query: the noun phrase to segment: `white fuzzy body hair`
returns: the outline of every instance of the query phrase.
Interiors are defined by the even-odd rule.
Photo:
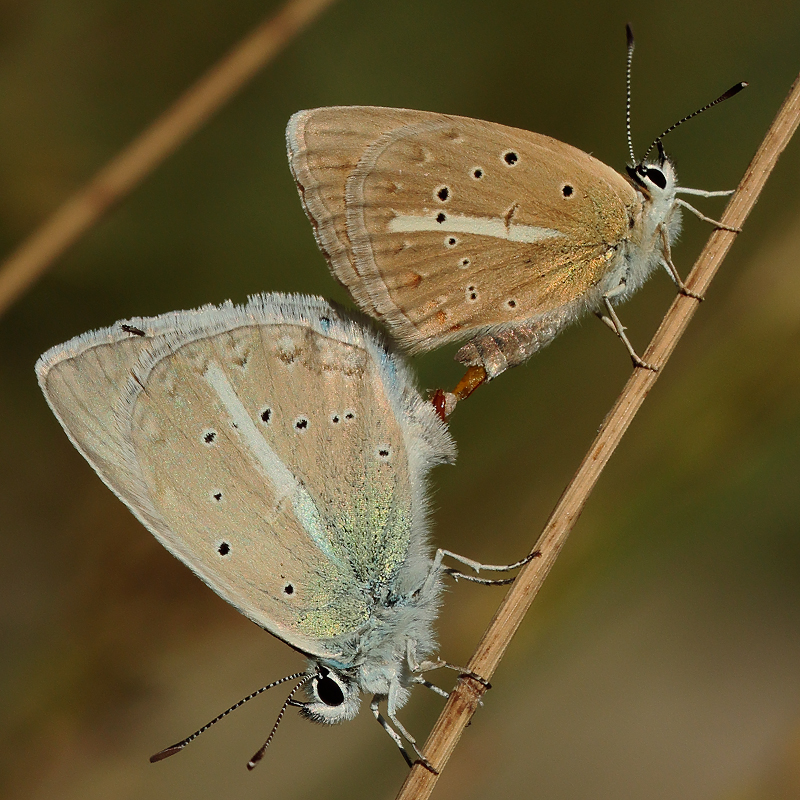
[[[309,663],[309,674],[318,674],[321,666],[331,671],[341,682],[346,702],[332,707],[318,700],[311,685],[312,702],[303,709],[304,715],[314,721],[332,724],[352,718],[358,711],[361,693],[387,698],[392,715],[406,703],[414,680],[416,663],[434,654],[437,648],[433,625],[438,615],[443,587],[440,574],[431,576],[434,565],[427,552],[427,543],[417,537],[400,572],[402,581],[408,588],[404,594],[386,593],[377,601],[370,619],[358,632],[337,642],[341,649],[341,655],[335,659],[312,659]]]
[[[576,322],[589,312],[605,315],[605,295],[612,293],[611,301],[614,306],[625,301],[640,288],[659,266],[666,267],[667,254],[661,239],[661,228],[665,229],[667,242],[670,247],[681,233],[681,210],[676,197],[677,182],[674,164],[665,157],[657,162],[644,162],[629,170],[629,180],[636,193],[636,203],[628,209],[630,222],[628,235],[608,251],[608,269],[596,284],[568,303],[521,323],[517,322],[487,327],[457,352],[456,359],[468,366],[481,366],[486,370],[488,379],[493,379],[510,367],[522,363],[551,342],[563,329]],[[658,183],[647,173],[651,170]]]
[[[639,289],[657,268],[664,265],[664,253],[659,231],[662,225],[666,228],[668,244],[672,245],[679,235],[681,227],[681,213],[676,201],[677,180],[673,163],[666,159],[663,163],[642,165],[646,168],[657,168],[665,178],[666,186],[662,189],[648,179],[646,188],[634,183],[640,204],[639,215],[641,223],[634,228],[637,237],[624,240],[605,279],[598,288],[603,294],[624,282],[627,290],[618,296],[617,302],[623,302]]]

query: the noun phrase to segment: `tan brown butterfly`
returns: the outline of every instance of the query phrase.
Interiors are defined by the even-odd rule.
[[[335,276],[346,286],[362,309],[384,322],[411,353],[432,349],[453,340],[468,339],[455,358],[478,372],[478,383],[526,360],[586,311],[593,311],[610,324],[624,342],[635,365],[649,367],[635,354],[613,307],[629,297],[659,265],[665,267],[681,291],[688,293],[672,262],[669,248],[679,233],[682,206],[714,223],[676,195],[680,193],[709,197],[728,193],[678,188],[673,163],[665,156],[660,136],[640,162],[632,156],[625,177],[583,151],[549,137],[480,120],[422,111],[371,107],[330,107],[297,112],[289,121],[286,133],[290,165],[318,242]],[[742,82],[690,117],[739,92]],[[634,42],[629,34],[629,64]],[[658,157],[647,159],[656,146]]]

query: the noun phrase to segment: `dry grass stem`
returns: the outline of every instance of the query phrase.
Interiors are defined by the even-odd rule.
[[[554,563],[602,471],[639,408],[660,374],[646,369],[636,369],[606,418],[596,438],[558,503],[534,548],[542,554],[524,567],[502,602],[466,668],[490,680],[512,638]],[[727,227],[741,228],[782,152],[794,133],[800,120],[800,81],[798,77],[721,219]],[[462,676],[429,736],[424,752],[430,763],[441,773],[486,689],[474,679]],[[699,304],[697,300],[678,294],[642,358],[663,368]],[[732,232],[718,229],[714,231],[689,276],[686,287],[703,295],[737,235]],[[420,764],[415,764],[398,795],[398,800],[424,800],[430,796],[439,776]]]
[[[267,64],[334,0],[288,0],[278,12],[260,24],[219,61],[141,134],[107,164],[84,186],[69,198],[0,265],[0,315],[34,283],[50,265],[96,223],[110,207],[128,194],[154,169]]]

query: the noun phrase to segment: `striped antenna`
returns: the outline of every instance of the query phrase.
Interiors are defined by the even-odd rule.
[[[296,685],[287,698],[280,711],[272,729],[267,739],[260,749],[256,752],[250,760],[247,765],[248,770],[252,770],[263,757],[275,734],[287,708],[291,705],[302,705],[293,700],[294,694],[313,679],[316,675],[308,675]]]
[[[632,30],[630,25],[626,23],[627,53],[626,86],[626,126],[628,147],[631,160],[631,166],[636,166],[636,161],[632,141],[631,118],[631,82],[632,60],[635,45]]]
[[[743,89],[748,86],[748,82],[739,82],[713,101],[681,119],[669,127],[658,136],[649,147],[642,161],[646,160],[653,148],[657,146],[663,138],[665,136],[687,121],[695,117],[722,102],[736,95]]]
[[[232,712],[259,695],[268,690],[287,681],[292,680],[304,675],[304,672],[299,672],[285,677],[259,689],[244,698],[229,708],[185,739],[151,756],[149,760],[152,763],[158,762],[179,752],[208,729]],[[281,712],[281,716],[285,709],[285,705]],[[298,687],[296,687],[292,694],[296,691]]]

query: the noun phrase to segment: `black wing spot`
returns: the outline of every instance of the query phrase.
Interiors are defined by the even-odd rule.
[[[333,425],[337,424],[341,421],[341,417],[337,414],[335,413],[331,415],[330,420]]]
[[[344,418],[347,422],[348,421],[355,419],[355,412],[351,410],[345,411]]]
[[[456,246],[458,242],[457,238],[452,236],[445,239],[445,245],[446,247],[451,248]]]
[[[219,490],[212,495],[212,496],[215,501],[220,502],[222,498],[222,494]]]
[[[437,223],[441,224],[445,222],[446,220],[446,216],[445,214],[440,212],[436,217],[436,219]]]
[[[211,429],[203,432],[202,438],[204,443],[208,445],[212,445],[217,437],[217,433],[215,430]]]
[[[471,262],[472,261],[468,258],[462,258],[460,262],[460,267],[462,268],[466,268],[470,266]]]
[[[435,190],[435,194],[438,199],[442,202],[446,202],[450,197],[450,191],[448,186],[444,185],[439,187]]]
[[[294,423],[295,430],[299,432],[305,432],[308,428],[309,422],[307,418],[301,416],[296,419]]]
[[[514,166],[518,163],[519,159],[519,155],[514,151],[507,151],[502,155],[503,159],[508,166]]]
[[[508,307],[512,309],[517,307],[515,306],[517,305],[516,300],[512,299],[511,299],[507,301],[507,303]]]
[[[224,557],[229,555],[231,550],[230,544],[224,541],[219,544],[217,549],[220,556]]]
[[[571,198],[574,194],[574,187],[569,184],[565,184],[561,190],[564,198]]]
[[[264,424],[269,424],[272,416],[272,409],[267,406],[262,409],[259,413],[260,418]]]
[[[477,287],[474,285],[469,285],[466,290],[467,299],[471,301],[476,301],[478,298]]]
[[[391,449],[389,445],[380,445],[377,450],[377,455],[383,460],[388,460],[391,454]]]
[[[480,180],[484,176],[484,172],[482,168],[478,167],[474,167],[471,172],[473,179]]]
[[[288,583],[284,586],[284,590],[283,590],[286,595],[292,595],[294,592],[294,588],[292,584]]]

